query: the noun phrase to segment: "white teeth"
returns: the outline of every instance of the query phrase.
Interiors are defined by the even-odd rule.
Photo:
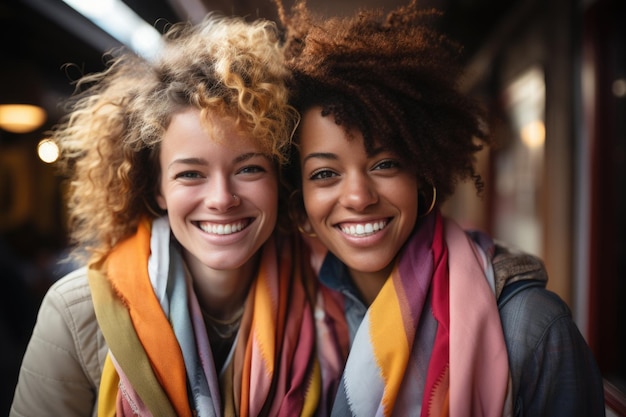
[[[199,226],[204,232],[213,234],[224,235],[232,234],[241,231],[245,226],[245,222],[238,222],[231,224],[213,224],[199,223]]]
[[[379,222],[361,224],[346,226],[340,226],[343,233],[354,236],[364,236],[372,234],[385,228],[386,224],[386,221],[377,221]]]

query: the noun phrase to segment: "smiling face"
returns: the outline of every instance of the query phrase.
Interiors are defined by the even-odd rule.
[[[304,113],[300,131],[300,158],[302,170],[304,203],[312,227],[325,246],[347,265],[355,282],[365,275],[383,282],[393,267],[393,261],[415,226],[417,216],[418,184],[414,171],[403,165],[397,156],[381,147],[368,156],[363,145],[362,135],[355,130],[350,138],[343,127],[336,124],[332,116],[322,117],[320,108],[315,107]]]
[[[167,211],[173,234],[182,246],[185,260],[193,274],[203,271],[217,271],[249,269],[253,256],[272,233],[277,219],[278,182],[275,164],[252,139],[237,129],[231,118],[215,117],[202,124],[199,110],[189,109],[174,115],[161,143],[160,157],[161,177],[160,194],[156,197],[160,207]]]

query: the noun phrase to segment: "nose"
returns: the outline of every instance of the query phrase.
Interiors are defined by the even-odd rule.
[[[225,212],[234,207],[239,206],[241,202],[241,198],[235,194],[228,178],[224,176],[216,176],[208,180],[205,192],[206,193],[205,200],[205,204],[207,208],[220,212]]]
[[[365,174],[359,174],[347,176],[344,180],[341,192],[340,202],[343,206],[357,211],[361,211],[365,209],[369,206],[378,202],[378,194],[375,185]]]

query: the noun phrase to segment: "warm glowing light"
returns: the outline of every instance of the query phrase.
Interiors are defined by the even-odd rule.
[[[626,97],[626,79],[618,79],[613,82],[612,87],[612,91],[615,96],[619,98],[621,98]]]
[[[0,105],[0,128],[13,133],[27,133],[35,130],[42,126],[45,121],[47,116],[45,110],[38,106],[22,104],[7,104],[3,105]]]
[[[49,163],[53,163],[58,159],[59,155],[59,149],[57,145],[53,140],[49,139],[44,139],[39,142],[37,147],[38,157],[44,162]]]
[[[544,123],[540,120],[536,120],[529,123],[522,127],[520,134],[522,140],[525,145],[532,149],[536,149],[544,145],[545,139],[545,127]]]

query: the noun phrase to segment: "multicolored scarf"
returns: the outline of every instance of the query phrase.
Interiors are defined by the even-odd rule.
[[[499,416],[511,414],[510,388],[507,353],[493,289],[493,273],[488,253],[481,249],[458,225],[436,213],[425,219],[404,247],[391,275],[369,308],[355,335],[337,394],[332,415],[365,417],[378,416]],[[432,331],[434,342],[424,349],[424,341],[417,341],[422,314],[433,314],[437,329]],[[430,361],[424,365],[424,352],[430,350]],[[420,388],[418,380],[426,381]],[[419,371],[426,372],[420,378]]]
[[[152,225],[144,220],[139,226],[136,234],[118,245],[103,264],[90,266],[89,277],[97,318],[109,348],[99,391],[98,416],[185,416],[282,416],[315,415],[332,384],[334,372],[316,358],[315,321],[311,304],[311,288],[299,271],[301,266],[293,255],[300,250],[290,242],[276,242],[274,237],[264,245],[259,272],[249,291],[240,328],[226,366],[220,375],[216,372],[201,313],[177,250],[170,244],[162,245],[162,238],[155,239]],[[151,255],[167,266],[164,280],[148,266]],[[330,378],[322,384],[322,373]]]

